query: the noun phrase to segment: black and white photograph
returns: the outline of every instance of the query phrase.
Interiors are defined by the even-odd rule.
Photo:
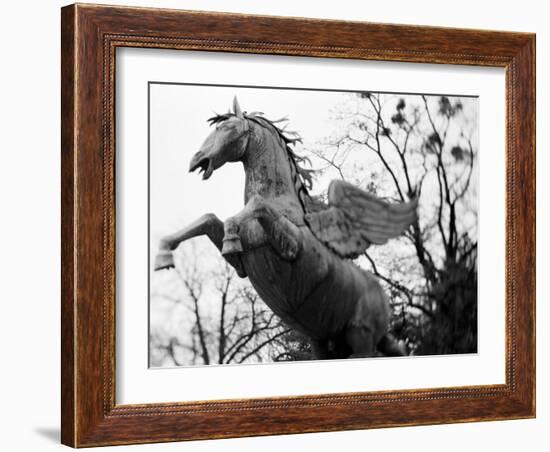
[[[208,365],[277,363],[297,361],[468,354],[478,353],[478,210],[479,98],[471,95],[304,89],[283,87],[207,85],[150,81],[148,85],[149,239],[149,368]]]
[[[547,452],[550,426],[550,348],[547,256],[550,249],[550,176],[550,134],[543,125],[550,123],[550,30],[544,2],[410,2],[195,0],[88,0],[81,2],[34,0],[2,3],[2,141],[2,329],[2,451],[46,452],[99,447],[122,452],[271,452],[300,451],[469,452],[488,444],[491,452]]]

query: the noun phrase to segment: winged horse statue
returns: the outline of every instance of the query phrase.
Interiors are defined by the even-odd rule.
[[[223,222],[211,213],[204,215],[184,229],[161,239],[154,270],[174,267],[173,252],[182,241],[206,234],[240,277],[247,277],[264,302],[289,326],[303,333],[310,339],[313,353],[317,359],[347,358],[400,355],[405,353],[388,332],[390,317],[389,301],[376,276],[356,265],[352,260],[362,254],[371,244],[379,245],[402,234],[417,218],[417,199],[392,205],[340,179],[332,181],[328,190],[328,205],[314,200],[307,191],[311,186],[311,175],[299,165],[304,159],[297,156],[291,148],[299,138],[283,131],[260,113],[243,113],[235,97],[232,112],[210,118],[209,123],[215,127],[191,160],[189,170],[201,172],[204,180],[210,178],[214,171],[229,162],[242,162],[246,175],[245,206],[239,213]]]

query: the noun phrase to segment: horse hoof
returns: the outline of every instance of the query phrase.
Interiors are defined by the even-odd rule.
[[[170,269],[175,267],[174,262],[172,251],[159,251],[156,256],[154,266],[154,270],[157,271],[165,269]]]

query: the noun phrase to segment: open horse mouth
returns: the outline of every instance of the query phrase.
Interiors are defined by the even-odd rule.
[[[209,178],[212,174],[214,170],[211,161],[208,157],[204,157],[197,160],[194,157],[191,162],[189,170],[191,173],[199,169],[199,174],[203,173],[202,174],[202,179],[205,180]]]

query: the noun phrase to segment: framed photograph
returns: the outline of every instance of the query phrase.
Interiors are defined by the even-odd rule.
[[[62,443],[80,447],[535,417],[535,38],[534,34],[76,4],[62,8]]]

